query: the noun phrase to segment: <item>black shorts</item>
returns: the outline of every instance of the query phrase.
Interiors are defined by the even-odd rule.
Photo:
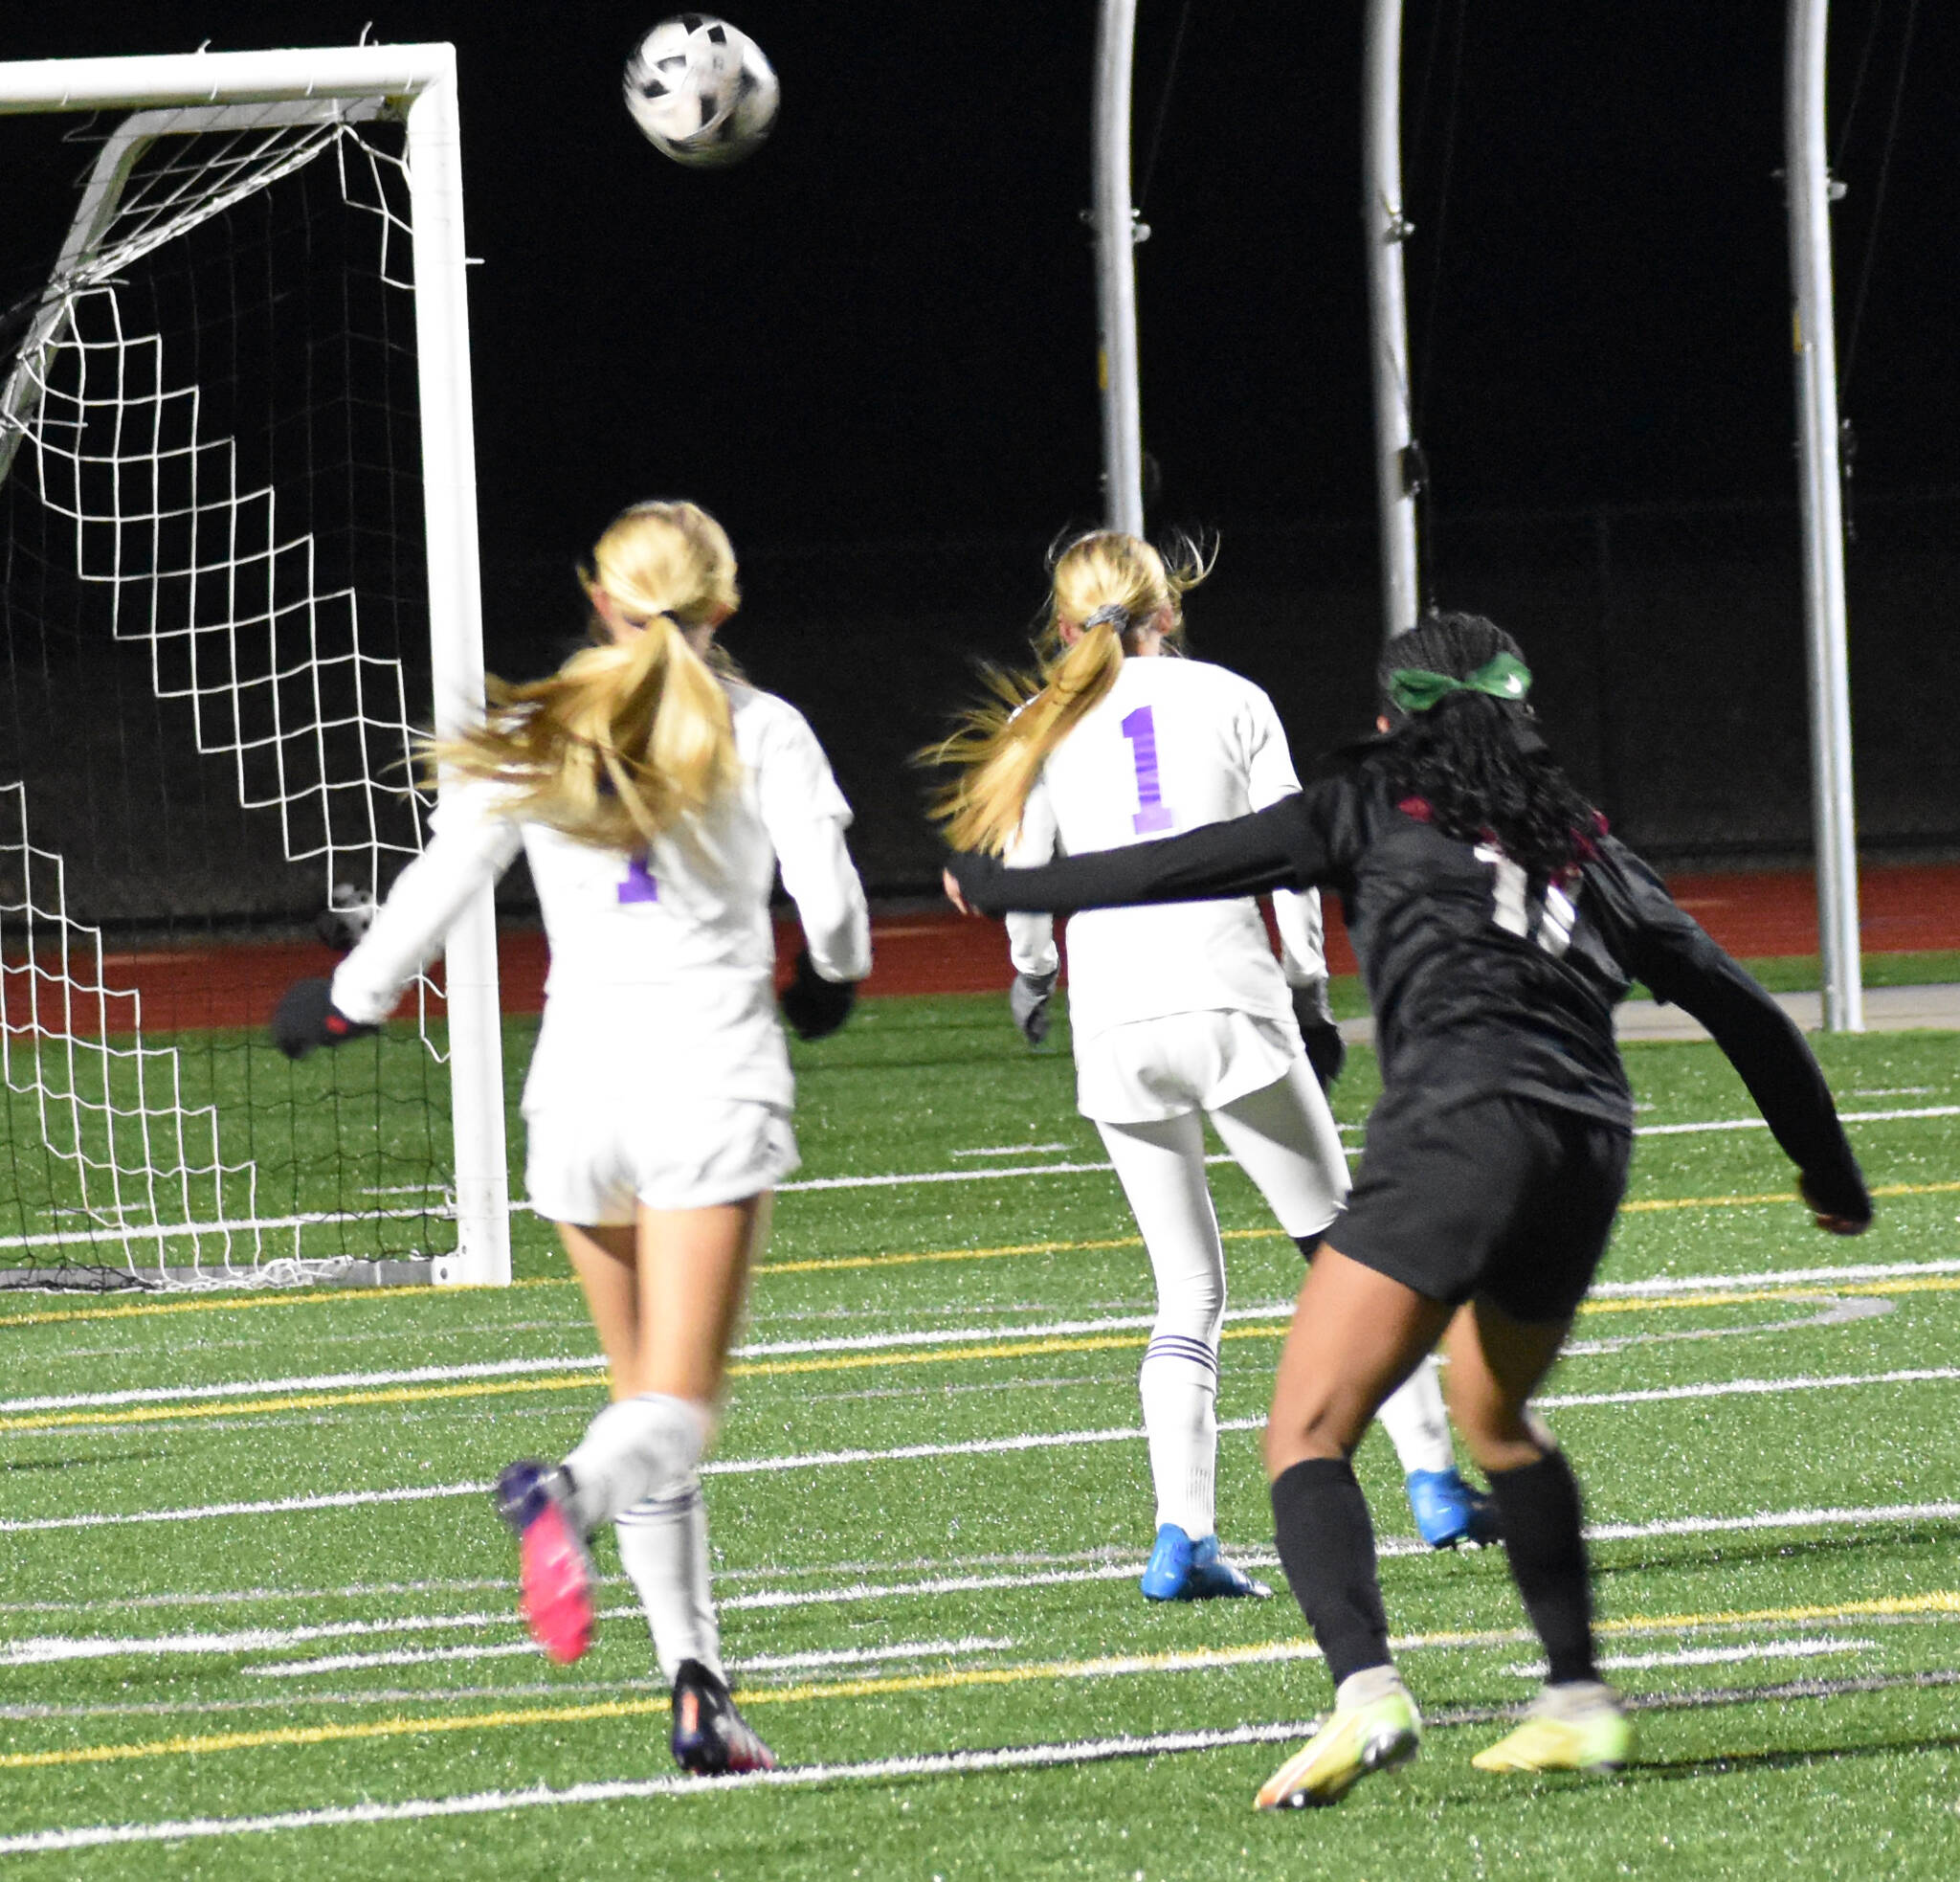
[[[1457,1304],[1482,1294],[1516,1320],[1544,1323],[1569,1318],[1584,1296],[1605,1249],[1624,1189],[1632,1141],[1630,1131],[1596,1119],[1517,1097],[1495,1096],[1439,1110],[1416,1105],[1370,1121],[1366,1148],[1346,1210],[1327,1230],[1326,1244],[1432,1299]]]

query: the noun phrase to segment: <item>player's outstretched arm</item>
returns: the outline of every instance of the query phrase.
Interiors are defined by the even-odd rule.
[[[1307,813],[1312,794],[1303,794],[1245,817],[1206,825],[1177,837],[1104,851],[1081,853],[1029,868],[1009,867],[995,858],[956,853],[947,864],[949,895],[964,911],[996,916],[1013,910],[1064,912],[1095,907],[1233,897],[1311,885],[1325,863],[1325,849]]]
[[[402,872],[364,937],[339,967],[331,980],[301,980],[286,991],[273,1020],[275,1042],[292,1059],[374,1031],[392,1011],[405,988],[437,952],[450,927],[477,893],[510,864],[522,840],[516,826],[498,817],[488,792],[474,788],[459,794],[435,814],[430,847]]]
[[[805,937],[792,978],[778,999],[785,1022],[803,1040],[828,1037],[845,1024],[856,1003],[856,983],[871,972],[871,941],[866,899],[844,837],[852,816],[820,746],[804,718],[786,703],[767,695],[769,718],[757,763],[761,813],[777,856],[785,888],[795,905]]]
[[[1663,1001],[1678,1004],[1704,1026],[1734,1065],[1779,1144],[1800,1172],[1800,1192],[1821,1229],[1838,1234],[1860,1234],[1873,1219],[1872,1203],[1865,1179],[1842,1129],[1823,1072],[1799,1028],[1770,995],[1687,914],[1679,908],[1646,864],[1609,838],[1600,863],[1587,865],[1587,889],[1606,910],[1609,938],[1621,964]]]

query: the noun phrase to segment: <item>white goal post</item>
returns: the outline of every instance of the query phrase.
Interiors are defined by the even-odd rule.
[[[446,43],[0,63],[0,115],[100,112],[181,113],[200,127],[303,123],[387,113],[405,124],[434,712],[437,734],[453,733],[482,708],[484,669],[455,51]],[[508,1283],[510,1266],[500,1001],[493,903],[486,890],[450,930],[446,952],[449,1075],[453,1101],[457,1251],[433,1262],[433,1279],[449,1284]],[[112,214],[119,182],[113,158],[100,168],[62,257],[68,267],[86,244],[88,220]],[[19,371],[0,417],[0,440],[10,460],[19,439],[20,404],[34,395]],[[60,269],[20,351],[24,363],[51,330],[61,283]]]

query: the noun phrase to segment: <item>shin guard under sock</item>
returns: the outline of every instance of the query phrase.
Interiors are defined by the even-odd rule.
[[[1355,1672],[1390,1663],[1387,1623],[1378,1582],[1372,1527],[1367,1505],[1349,1463],[1339,1459],[1310,1459],[1290,1467],[1270,1486],[1278,1550],[1287,1580],[1313,1631],[1337,1687]]]
[[[1509,1470],[1488,1472],[1511,1573],[1531,1622],[1547,1650],[1549,1684],[1596,1680],[1592,1638],[1589,1566],[1582,1532],[1582,1512],[1577,1483],[1562,1453],[1554,1448],[1535,1463]]]

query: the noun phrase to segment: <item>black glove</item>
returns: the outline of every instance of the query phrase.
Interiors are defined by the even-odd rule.
[[[959,888],[969,912],[981,914],[997,914],[1003,912],[1003,907],[990,906],[1000,891],[1004,866],[999,858],[975,852],[954,852],[946,859],[944,872]]]
[[[1307,1057],[1324,1093],[1329,1090],[1345,1066],[1346,1045],[1327,1002],[1325,982],[1292,989],[1292,1002]]]
[[[854,983],[829,981],[818,974],[807,947],[797,956],[793,979],[782,992],[778,1002],[785,1020],[799,1038],[807,1041],[824,1038],[839,1030],[851,1014],[857,997]]]
[[[1039,1046],[1049,1035],[1051,1021],[1049,1008],[1058,978],[1058,969],[1042,975],[1017,973],[1009,994],[1011,1015],[1030,1046]]]
[[[271,1022],[272,1037],[281,1052],[290,1059],[299,1060],[317,1047],[335,1047],[353,1038],[373,1034],[377,1029],[374,1025],[353,1021],[332,1005],[329,979],[310,978],[295,982],[280,999]]]

